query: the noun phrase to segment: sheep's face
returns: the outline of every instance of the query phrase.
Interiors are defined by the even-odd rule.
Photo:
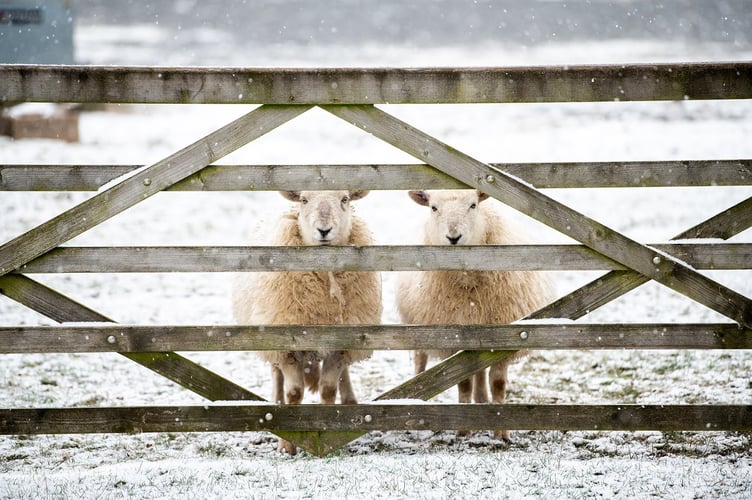
[[[485,231],[485,219],[480,212],[480,203],[489,196],[476,190],[432,190],[430,191],[410,191],[409,195],[412,200],[421,205],[429,207],[430,213],[426,228],[426,243],[436,245],[468,245],[484,243]]]
[[[349,241],[352,225],[352,213],[350,202],[362,198],[367,195],[368,191],[359,190],[347,191],[286,191],[280,192],[284,197],[299,204],[298,224],[304,245],[346,245]]]

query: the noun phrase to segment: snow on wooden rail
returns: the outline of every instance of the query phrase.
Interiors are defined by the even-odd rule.
[[[429,399],[478,371],[511,356],[515,349],[752,349],[752,300],[699,273],[697,269],[750,269],[750,244],[721,242],[752,226],[752,199],[747,199],[676,235],[672,242],[647,245],[634,241],[540,192],[544,188],[750,185],[752,159],[720,160],[506,164],[480,162],[377,108],[372,104],[635,101],[752,98],[752,63],[677,64],[514,68],[331,69],[158,68],[0,65],[0,103],[28,102],[250,103],[262,106],[153,165],[0,165],[0,191],[51,190],[99,190],[84,202],[0,246],[0,293],[58,322],[75,323],[56,327],[0,327],[0,353],[55,352],[118,352],[212,401],[256,401],[246,406],[0,409],[0,434],[30,433],[269,430],[317,454],[326,454],[371,429],[444,429],[459,428],[723,430],[752,430],[751,406],[641,406],[368,404],[356,406],[277,406],[173,352],[197,350],[259,350],[283,348],[412,349],[443,345],[461,352],[381,395],[376,400]],[[413,270],[417,258],[421,269],[609,269],[609,273],[524,318],[531,321],[511,325],[221,326],[123,326],[28,276],[37,273],[120,272],[204,272],[300,270]],[[475,187],[578,241],[579,245],[445,248],[431,247],[303,248],[245,247],[77,248],[60,245],[160,191],[319,189],[351,188],[355,178],[359,188],[388,189]],[[215,165],[216,160],[316,106],[418,158],[420,165]],[[733,323],[705,324],[575,324],[571,322],[652,279],[728,317]],[[690,237],[714,240],[686,243]]]

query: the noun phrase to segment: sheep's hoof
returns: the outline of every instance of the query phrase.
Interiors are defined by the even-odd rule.
[[[292,443],[284,439],[280,439],[278,443],[278,452],[283,453],[293,456],[297,454],[297,447]]]
[[[511,444],[512,442],[510,435],[508,430],[495,430],[494,433],[493,438],[496,440],[502,441],[506,444]]]

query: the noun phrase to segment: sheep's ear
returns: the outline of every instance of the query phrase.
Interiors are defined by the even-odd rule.
[[[349,193],[350,200],[352,201],[361,199],[368,195],[370,191],[368,190],[350,190]]]
[[[299,202],[300,200],[300,191],[280,191],[280,194],[285,198],[291,201],[295,202]]]
[[[479,202],[481,202],[489,198],[489,195],[478,190]]]
[[[408,192],[409,197],[416,203],[423,206],[428,206],[428,196],[426,192],[422,190],[412,190]]]

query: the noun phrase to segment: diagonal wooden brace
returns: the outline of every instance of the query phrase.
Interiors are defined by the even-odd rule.
[[[170,352],[146,352],[142,353],[120,353],[125,357],[212,401],[244,400],[266,402],[264,398],[228,380],[176,353]],[[0,293],[58,322],[104,322],[115,323],[113,320],[23,275],[9,275],[0,277]],[[310,432],[276,431],[275,434],[297,444],[311,453],[322,455],[334,450],[321,443],[321,432]]]
[[[577,319],[623,295],[649,281],[646,277],[632,271],[612,271],[572,292],[530,315],[525,319],[562,318]],[[728,239],[752,226],[752,198],[748,198],[726,210],[675,236],[672,240],[688,238],[715,238]]]
[[[125,357],[212,401],[225,400],[245,400],[266,401],[259,396],[176,353],[166,352],[120,353]],[[115,321],[34,280],[22,275],[9,275],[0,277],[0,293],[58,322],[100,322],[115,323]]]
[[[639,243],[599,223],[545,195],[533,187],[503,172],[454,149],[423,132],[372,106],[321,106],[327,111],[435,167],[445,173],[496,198],[519,211],[534,218],[646,277],[654,280],[730,318],[746,328],[752,328],[752,300],[699,273],[684,263]]]
[[[305,112],[311,106],[272,106],[266,105],[258,108],[206,136],[176,153],[146,168],[50,220],[0,246],[0,277],[138,203],[202,169],[211,163]]]

